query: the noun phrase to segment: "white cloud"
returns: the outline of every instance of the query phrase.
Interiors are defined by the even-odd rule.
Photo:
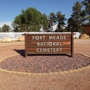
[[[5,24],[10,26],[11,28],[11,24],[12,22],[11,21],[8,21],[4,22],[0,22],[0,27],[1,27]]]

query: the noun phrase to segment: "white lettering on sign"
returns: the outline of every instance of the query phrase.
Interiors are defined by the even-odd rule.
[[[48,39],[51,40],[66,40],[66,36],[65,35],[61,35],[59,36],[48,36]],[[47,36],[32,36],[32,40],[45,40],[45,37]]]
[[[37,42],[37,46],[62,46],[62,43],[60,42]]]
[[[66,40],[66,36],[49,36],[49,40]]]
[[[45,36],[32,36],[32,40],[45,40]]]
[[[58,52],[61,52],[62,50],[62,48],[36,48],[36,51],[39,52],[56,52],[54,53]]]
[[[36,40],[36,52],[41,53],[41,52],[48,53],[52,52],[53,53],[58,53],[62,51],[62,48],[57,47],[60,46],[62,46],[62,42],[58,41],[57,42],[54,40],[66,40],[66,35],[55,35],[57,36],[53,35],[46,36],[42,35],[44,36],[40,35],[41,36],[37,35],[34,35],[36,36],[32,36],[32,40]],[[43,40],[39,42],[38,41],[38,40]],[[45,40],[50,40],[48,41],[43,41]],[[53,46],[54,48],[50,48]],[[39,45],[40,48],[38,48]],[[47,48],[44,47],[47,46]],[[53,43],[52,41],[53,39]],[[56,47],[54,47],[54,46],[55,46]]]

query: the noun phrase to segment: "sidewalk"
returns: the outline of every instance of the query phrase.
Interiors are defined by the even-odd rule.
[[[23,75],[13,74],[7,73],[0,71],[0,90],[90,90],[90,69],[85,69],[85,70],[77,72],[75,72],[71,73],[71,72],[67,74],[53,75],[55,74],[49,75]],[[24,50],[24,42],[15,42],[11,43],[0,43],[0,60],[5,57],[13,54],[20,54],[15,51],[16,50]],[[90,39],[85,40],[75,39],[74,44],[74,52],[77,53],[86,54],[84,55],[90,56]]]

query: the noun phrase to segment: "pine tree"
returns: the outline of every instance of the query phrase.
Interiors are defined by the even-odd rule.
[[[72,14],[70,18],[68,20],[68,31],[78,32],[81,24],[83,22],[82,18],[84,17],[81,16],[82,8],[81,4],[78,2],[74,3],[74,6],[72,8]]]
[[[85,1],[81,2],[84,8],[83,13],[84,18],[89,21],[90,24],[90,0],[83,0]]]

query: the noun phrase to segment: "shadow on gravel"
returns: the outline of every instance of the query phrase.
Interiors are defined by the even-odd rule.
[[[71,57],[71,55],[67,54],[30,54],[32,55],[28,54],[27,56],[66,56]],[[25,50],[21,50],[13,49],[22,56],[25,57]]]
[[[14,51],[15,51],[21,55],[21,56],[25,57],[25,50],[20,50],[14,49]]]

